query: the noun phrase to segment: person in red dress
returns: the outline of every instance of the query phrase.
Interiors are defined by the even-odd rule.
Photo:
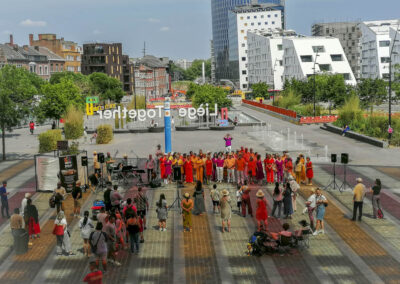
[[[266,172],[267,183],[274,183],[274,175],[273,166],[275,161],[274,160],[272,156],[273,155],[268,154],[267,153],[266,158],[264,161]]]
[[[307,156],[306,161],[307,161],[306,164],[306,175],[308,179],[308,185],[312,185],[312,180],[314,175],[313,172],[313,167],[312,163],[309,156],[308,158]]]
[[[165,171],[165,164],[166,158],[165,153],[160,159],[160,171],[161,177],[159,178],[164,179],[166,178]]]
[[[183,167],[184,167],[185,177],[185,182],[188,183],[193,183],[193,167],[191,159],[188,157],[189,158],[185,160]]]
[[[256,175],[256,159],[255,161],[251,155],[250,158],[247,167],[248,165],[248,174],[249,182],[250,184],[254,184],[254,182]]]
[[[250,190],[247,186],[243,186],[243,188],[242,193],[243,191],[242,197],[242,201],[241,205],[242,209],[242,216],[245,217],[246,217],[246,208],[247,206],[247,211],[250,216],[253,217],[252,212],[252,207],[250,199]]]
[[[213,161],[211,160],[211,156],[209,155],[207,155],[207,159],[205,163],[206,170],[207,184],[212,181],[213,167]]]
[[[267,207],[267,203],[266,199],[262,190],[261,189],[256,193],[257,199],[257,203],[256,216],[258,228],[258,231],[261,232],[262,230],[267,231],[267,227],[268,221],[267,223],[268,216]]]

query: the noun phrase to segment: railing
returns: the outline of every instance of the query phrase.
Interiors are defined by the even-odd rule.
[[[262,108],[267,110],[273,112],[286,116],[294,118],[297,118],[297,114],[295,111],[289,110],[282,108],[274,106],[264,104],[248,100],[242,100],[242,103],[248,104],[254,106]]]
[[[306,117],[301,117],[300,120],[300,124],[306,124],[325,123],[331,123],[337,121],[338,117],[337,115],[329,115],[327,116]]]

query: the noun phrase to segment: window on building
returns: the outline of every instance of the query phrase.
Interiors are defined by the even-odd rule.
[[[261,24],[261,22],[258,22],[259,27]]]
[[[244,30],[241,30],[242,35],[244,32]]]
[[[326,72],[331,71],[332,69],[330,64],[319,64],[319,67],[321,71]]]
[[[48,75],[48,66],[44,66],[44,75]]]
[[[379,46],[382,47],[389,47],[390,45],[390,41],[388,40],[384,40],[386,41],[379,41]]]
[[[326,34],[329,34],[329,28],[326,28]]]
[[[325,50],[324,46],[312,46],[313,51],[316,53],[318,52],[319,53],[324,53],[325,51]]]
[[[261,18],[264,18],[264,15],[261,15]]]
[[[243,20],[244,19],[242,15],[240,18],[240,20]]]
[[[76,56],[76,61],[81,61],[81,57],[80,56]]]
[[[344,78],[344,80],[349,81],[347,80],[351,80],[351,75],[348,73],[344,73],[342,74]]]
[[[50,72],[53,72],[53,64],[51,64],[50,67]]]
[[[380,58],[381,62],[382,63],[389,63],[390,61],[390,57],[382,57]]]
[[[268,22],[265,22],[265,25],[268,25]]]
[[[300,56],[302,62],[312,62],[312,56],[310,55],[302,55],[304,56]]]
[[[352,32],[355,32],[355,27],[353,26],[352,28]]]
[[[270,16],[272,15],[268,15],[268,18],[272,17]]]
[[[257,19],[257,16],[254,16],[254,19]]]
[[[282,44],[279,44],[278,43],[277,48],[279,51],[283,50],[283,45]]]
[[[247,84],[242,84],[242,88],[245,89],[247,89]]]
[[[250,19],[250,16],[247,16],[247,19]]]
[[[276,24],[275,23],[275,21],[272,21],[272,25]]]
[[[41,64],[39,67],[39,74],[42,75],[43,75],[43,72]]]
[[[385,79],[389,79],[389,73],[382,73],[382,78]]]
[[[334,61],[343,61],[343,56],[340,54],[331,54],[331,60]]]
[[[278,14],[273,15],[277,18],[278,16]]]
[[[242,61],[246,61],[246,57],[242,57]]]
[[[245,22],[244,26],[248,26],[247,22],[246,24]]]
[[[254,23],[251,23],[251,26],[254,26]]]
[[[242,70],[242,75],[246,75],[247,73],[247,71],[246,70]]]
[[[279,66],[283,66],[283,60],[279,60]]]

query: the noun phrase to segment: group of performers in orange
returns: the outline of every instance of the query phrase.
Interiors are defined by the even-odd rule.
[[[158,161],[161,178],[164,179],[164,183],[170,183],[172,179],[174,168],[180,169],[181,173],[182,181],[186,183],[192,183],[195,181],[201,181],[202,183],[219,182],[237,183],[241,185],[246,183],[251,184],[257,183],[261,184],[266,181],[268,184],[272,184],[276,181],[282,183],[291,175],[295,178],[298,184],[306,184],[311,185],[314,174],[313,171],[313,165],[309,157],[305,158],[303,154],[300,154],[294,163],[286,151],[282,155],[276,154],[266,154],[263,161],[261,155],[252,149],[242,148],[236,152],[224,153],[205,153],[201,150],[197,153],[190,151],[190,154],[182,153],[160,153],[156,154]]]

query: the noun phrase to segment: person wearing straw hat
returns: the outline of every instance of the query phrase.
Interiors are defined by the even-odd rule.
[[[228,232],[231,232],[231,217],[232,211],[230,203],[229,191],[225,189],[221,192],[223,196],[220,201],[221,210],[222,228],[222,233],[226,232],[225,231],[225,222],[227,222]]]
[[[257,204],[256,215],[258,231],[261,232],[262,230],[266,231],[268,222],[267,221],[268,217],[267,206],[267,201],[264,194],[262,190],[260,188],[256,194],[257,199],[256,204]]]
[[[187,191],[184,195],[184,199],[181,201],[181,205],[183,220],[183,228],[185,233],[188,229],[188,231],[192,232],[192,212],[191,212],[194,206],[193,202],[190,198],[190,195]]]
[[[353,216],[352,220],[356,222],[357,213],[357,209],[359,210],[359,214],[358,219],[360,222],[362,217],[363,201],[366,193],[366,188],[361,177],[360,179],[360,177],[356,179],[357,184],[354,188],[353,193]]]

